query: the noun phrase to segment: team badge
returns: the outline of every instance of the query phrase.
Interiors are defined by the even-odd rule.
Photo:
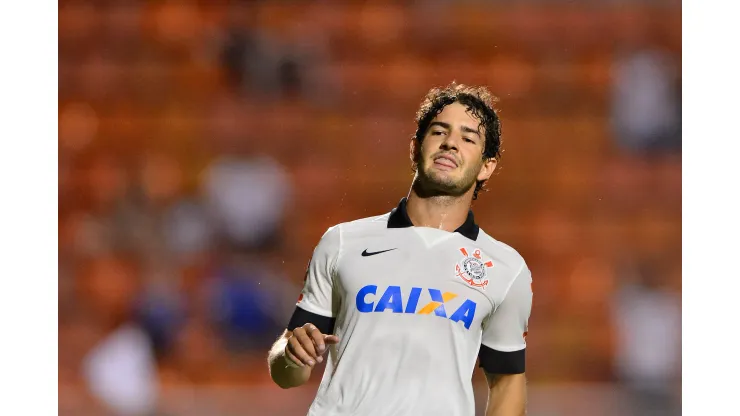
[[[456,276],[460,278],[471,286],[485,289],[489,282],[487,278],[487,268],[493,267],[493,262],[489,260],[485,262],[482,259],[481,253],[479,249],[476,249],[471,256],[465,248],[460,248],[459,250],[465,258],[457,263],[455,267]]]

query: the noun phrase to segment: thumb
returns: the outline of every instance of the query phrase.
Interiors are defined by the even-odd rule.
[[[324,335],[324,340],[325,344],[330,344],[328,345],[336,344],[339,342],[339,338],[335,335]]]

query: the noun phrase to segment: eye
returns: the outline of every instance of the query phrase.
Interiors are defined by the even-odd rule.
[[[431,135],[440,135],[444,134],[444,132],[439,130],[436,130],[431,132]]]
[[[465,142],[472,143],[474,144],[475,143],[474,140],[473,140],[469,138],[465,137],[463,138]]]

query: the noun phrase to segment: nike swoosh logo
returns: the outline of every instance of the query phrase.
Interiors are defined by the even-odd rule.
[[[390,251],[396,250],[398,248],[395,248],[386,250],[374,252],[368,252],[366,248],[361,254],[364,257],[371,256],[383,253]]]

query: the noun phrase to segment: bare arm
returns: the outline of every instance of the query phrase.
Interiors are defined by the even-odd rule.
[[[526,414],[526,336],[532,303],[531,274],[524,264],[504,299],[487,322],[485,326],[479,355],[481,366],[484,370],[488,381],[489,392],[486,416],[521,416]]]
[[[286,330],[273,345],[268,354],[268,362],[271,378],[277,385],[284,389],[301,386],[307,382],[315,365],[323,361],[323,355],[327,350],[327,344],[335,344],[339,341],[335,335],[323,335],[314,325],[309,323],[292,331]]]
[[[333,332],[338,297],[334,292],[334,280],[336,276],[336,264],[341,242],[339,225],[328,229],[314,251],[304,279],[304,286],[286,330],[273,345],[268,354],[268,365],[271,378],[280,387],[286,389],[303,385],[307,382],[315,365],[322,362],[324,353],[328,350],[327,346],[339,343],[336,335],[325,335]]]
[[[488,401],[485,416],[522,416],[526,415],[526,379],[524,374],[492,374],[486,373],[489,389]]]
[[[286,356],[287,352],[286,347],[293,332],[286,330],[273,345],[268,354],[268,362],[270,374],[273,381],[279,386],[284,389],[300,386],[306,382],[310,377],[312,368],[310,366],[298,367],[294,367],[287,361]]]

